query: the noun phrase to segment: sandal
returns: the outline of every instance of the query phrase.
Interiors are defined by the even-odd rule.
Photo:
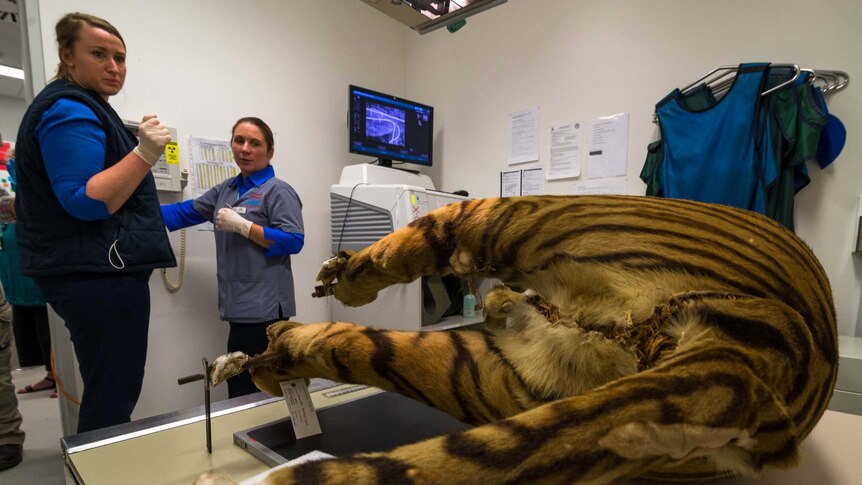
[[[56,384],[53,379],[46,377],[43,380],[38,382],[33,385],[27,385],[23,388],[19,388],[17,391],[18,394],[24,394],[43,391],[48,390],[52,390],[56,388]],[[50,384],[38,386],[44,382],[48,382]]]

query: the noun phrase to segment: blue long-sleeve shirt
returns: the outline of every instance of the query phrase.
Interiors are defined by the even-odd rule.
[[[212,217],[206,218],[194,208],[194,200],[188,200],[183,202],[161,206],[162,214],[166,227],[171,231],[199,224],[208,221],[213,222]],[[285,254],[296,254],[300,252],[304,244],[304,235],[263,226],[264,238],[274,242],[264,254],[269,257]]]
[[[89,221],[106,219],[111,216],[104,201],[92,199],[86,195],[86,185],[90,178],[103,170],[106,150],[106,136],[101,123],[91,109],[79,101],[65,98],[61,98],[43,113],[42,119],[34,129],[41,148],[47,174],[53,189],[62,207],[72,215],[80,219]]]

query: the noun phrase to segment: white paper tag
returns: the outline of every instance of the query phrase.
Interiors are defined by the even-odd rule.
[[[242,206],[238,206],[240,207],[233,207],[233,210],[238,214],[245,214],[246,212],[246,207]]]
[[[306,383],[304,379],[296,379],[294,380],[281,382],[280,385],[283,392],[284,398],[289,410],[291,420],[295,434],[297,439],[300,439],[322,433],[319,423]]]

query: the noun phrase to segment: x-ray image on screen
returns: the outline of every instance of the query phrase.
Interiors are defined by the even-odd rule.
[[[349,152],[378,157],[377,163],[384,166],[391,166],[393,160],[428,166],[432,165],[433,129],[433,107],[394,96],[350,85],[348,122],[349,126]]]
[[[366,133],[367,137],[390,145],[404,146],[405,120],[405,110],[376,103],[368,102],[366,105]]]

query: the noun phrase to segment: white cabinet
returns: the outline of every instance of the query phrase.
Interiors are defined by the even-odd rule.
[[[427,176],[374,165],[362,164],[344,167],[339,183],[331,186],[331,249],[333,253],[347,249],[358,251],[431,211],[449,204],[469,200],[469,197],[434,190],[432,182]],[[440,307],[446,304],[441,294],[441,286],[438,276],[403,284],[389,287],[381,291],[374,302],[360,307],[347,307],[331,297],[333,319],[382,328],[405,330],[439,330],[474,324],[484,320],[480,309],[473,318],[465,319],[458,314],[440,320],[429,316],[439,312]],[[477,282],[480,294],[484,294],[490,287],[490,283]],[[461,309],[460,296],[455,303]]]
[[[829,405],[830,410],[853,414],[862,415],[862,338],[849,336],[839,336],[839,353],[838,376],[832,398]]]

